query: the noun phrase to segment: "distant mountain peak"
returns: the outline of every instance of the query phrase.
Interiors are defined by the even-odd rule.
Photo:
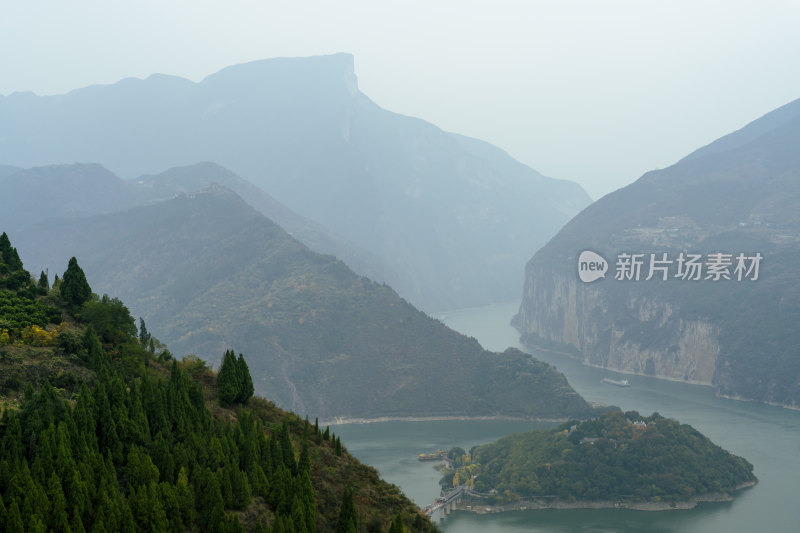
[[[252,90],[253,86],[278,84],[284,86],[328,87],[343,84],[352,98],[358,94],[358,86],[353,55],[346,53],[305,57],[287,57],[262,59],[226,67],[208,76],[201,81],[200,85],[213,86],[218,84],[225,85],[234,82],[241,85],[243,89]]]
[[[576,183],[546,178],[489,144],[448,133],[425,121],[384,110],[359,91],[352,54],[341,53],[314,57],[264,59],[227,67],[197,83],[162,75],[81,89],[60,97],[0,100],[0,162],[23,167],[62,161],[99,161],[127,180],[139,176],[137,194],[151,202],[190,192],[212,181],[231,188],[262,211],[319,251],[334,252],[360,273],[390,283],[411,301],[430,311],[467,307],[516,297],[526,259],[591,199]],[[235,176],[202,167],[179,169],[200,160],[215,161],[231,170]],[[270,199],[241,181],[238,176],[269,193]],[[166,168],[172,169],[157,179],[145,177]],[[320,238],[322,228],[331,238]]]

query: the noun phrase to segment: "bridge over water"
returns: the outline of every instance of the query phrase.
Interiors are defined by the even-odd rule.
[[[455,505],[465,497],[480,499],[484,499],[491,496],[487,493],[476,492],[466,485],[458,485],[445,493],[430,504],[422,509],[430,517],[435,511],[440,511],[440,518],[444,518],[445,515],[450,513],[455,509]]]

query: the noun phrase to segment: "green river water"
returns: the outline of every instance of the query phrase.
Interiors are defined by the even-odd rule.
[[[465,512],[452,513],[439,523],[445,531],[461,533],[486,532],[510,533],[523,531],[560,532],[574,531],[595,532],[643,531],[650,532],[800,532],[800,412],[757,404],[716,398],[710,388],[626,375],[632,386],[623,388],[601,383],[603,377],[622,378],[617,374],[584,366],[572,359],[560,355],[536,352],[535,356],[556,366],[584,398],[647,414],[654,411],[692,425],[721,446],[753,463],[759,483],[756,487],[742,491],[733,502],[701,504],[689,511],[567,510],[528,511],[481,515]],[[416,454],[458,446],[467,449],[477,444],[487,443],[507,434],[548,425],[522,422],[492,420],[484,421],[398,422],[341,425],[333,428],[356,457],[378,469],[384,479],[399,486],[421,507],[439,495],[438,474],[429,462],[418,462]],[[450,327],[478,339],[486,348],[499,351],[509,346],[519,346],[518,333],[508,324],[519,304],[509,303],[443,313],[437,316]]]

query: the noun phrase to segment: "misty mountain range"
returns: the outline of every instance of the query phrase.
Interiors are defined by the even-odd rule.
[[[203,190],[117,213],[52,220],[14,234],[20,251],[31,264],[62,265],[71,254],[78,256],[95,292],[119,296],[135,314],[145,317],[149,329],[178,354],[196,353],[216,366],[223,352],[230,348],[247,354],[257,393],[297,412],[324,417],[495,415],[556,418],[587,413],[589,407],[555,369],[513,350],[500,354],[488,353],[474,340],[453,331],[413,307],[386,286],[356,275],[335,257],[314,253],[248,205],[231,190],[215,184]],[[97,171],[96,166],[54,167],[68,175],[84,170]],[[172,183],[173,176],[199,167],[166,172],[164,182]],[[161,176],[152,177],[150,187],[160,189]]]
[[[320,57],[265,60],[226,68],[198,83],[172,76],[154,75],[145,80],[127,79],[111,86],[92,86],[58,96],[40,97],[27,92],[0,98],[0,161],[23,168],[79,161],[97,163],[128,179],[202,161],[217,162],[262,189],[292,211],[312,222],[318,238],[344,243],[349,251],[342,253],[342,246],[317,249],[337,253],[357,272],[391,284],[411,302],[430,312],[518,298],[524,262],[590,200],[584,191],[574,183],[545,177],[487,143],[442,131],[427,122],[385,111],[358,90],[352,56],[338,54]],[[321,227],[329,237],[319,237]]]
[[[435,367],[460,353],[476,354],[459,379],[476,379],[480,348],[450,340],[456,351],[431,350],[401,340],[436,330],[380,281],[388,283],[407,301],[430,311],[518,298],[522,264],[539,248],[526,267],[522,303],[515,323],[527,344],[570,352],[592,366],[714,386],[721,395],[796,407],[800,398],[796,331],[798,287],[794,280],[799,230],[797,187],[800,103],[793,102],[694,152],[670,168],[655,171],[580,211],[590,201],[577,184],[543,177],[489,144],[443,131],[423,121],[384,111],[358,90],[350,55],[337,56],[259,61],[224,69],[199,83],[162,75],[82,89],[54,98],[20,93],[0,98],[0,162],[0,224],[14,234],[27,265],[63,264],[72,249],[80,252],[98,290],[122,295],[135,312],[164,326],[156,333],[178,350],[197,352],[213,361],[226,347],[242,346],[264,356],[263,376],[280,369],[262,389],[290,407],[356,415],[360,399],[339,399],[326,407],[324,375],[314,374],[314,366],[329,360],[332,382],[365,370],[376,387],[399,379],[401,395],[369,398],[381,413],[423,412],[423,403],[403,403],[433,386],[419,376],[420,368]],[[588,248],[612,261],[619,253],[743,252],[764,254],[763,276],[757,283],[615,283],[610,279],[583,285],[574,271],[578,253]],[[301,250],[291,236],[317,252],[334,256],[378,285],[344,274],[316,287],[305,285],[309,276],[327,280],[333,258],[293,261],[270,249]],[[313,338],[290,325],[321,304],[362,310],[336,319],[323,313]],[[224,211],[223,204],[244,218],[197,234],[206,218]],[[250,207],[288,232],[273,229],[253,234],[245,221],[259,220]],[[214,262],[225,253],[225,268],[200,270],[181,280],[179,271]],[[296,305],[275,317],[268,292]],[[148,227],[150,220],[163,220],[184,233],[183,241],[170,240],[169,227]],[[489,402],[483,409],[520,413],[518,403]],[[262,246],[263,256],[252,256],[243,235]],[[384,342],[400,350],[371,361]],[[405,310],[406,318],[379,312],[386,305]],[[402,370],[389,371],[393,359],[412,361]],[[152,266],[165,258],[174,268],[155,272]],[[405,325],[393,333],[380,330],[397,321]],[[461,397],[460,405],[472,405],[477,397]],[[261,288],[251,293],[241,289],[249,282]],[[52,165],[79,160],[103,163]],[[185,206],[186,198],[205,200]]]

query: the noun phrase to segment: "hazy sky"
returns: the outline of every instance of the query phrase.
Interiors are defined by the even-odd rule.
[[[595,198],[631,182],[647,170],[670,165],[689,152],[800,96],[800,1],[491,1],[331,1],[73,0],[0,0],[0,94],[29,90],[42,94],[57,94],[90,84],[112,83],[129,76],[146,77],[155,72],[179,75],[196,81],[228,65],[264,58],[348,52],[354,55],[361,90],[386,109],[425,119],[445,129],[490,141],[546,175],[576,180]]]

